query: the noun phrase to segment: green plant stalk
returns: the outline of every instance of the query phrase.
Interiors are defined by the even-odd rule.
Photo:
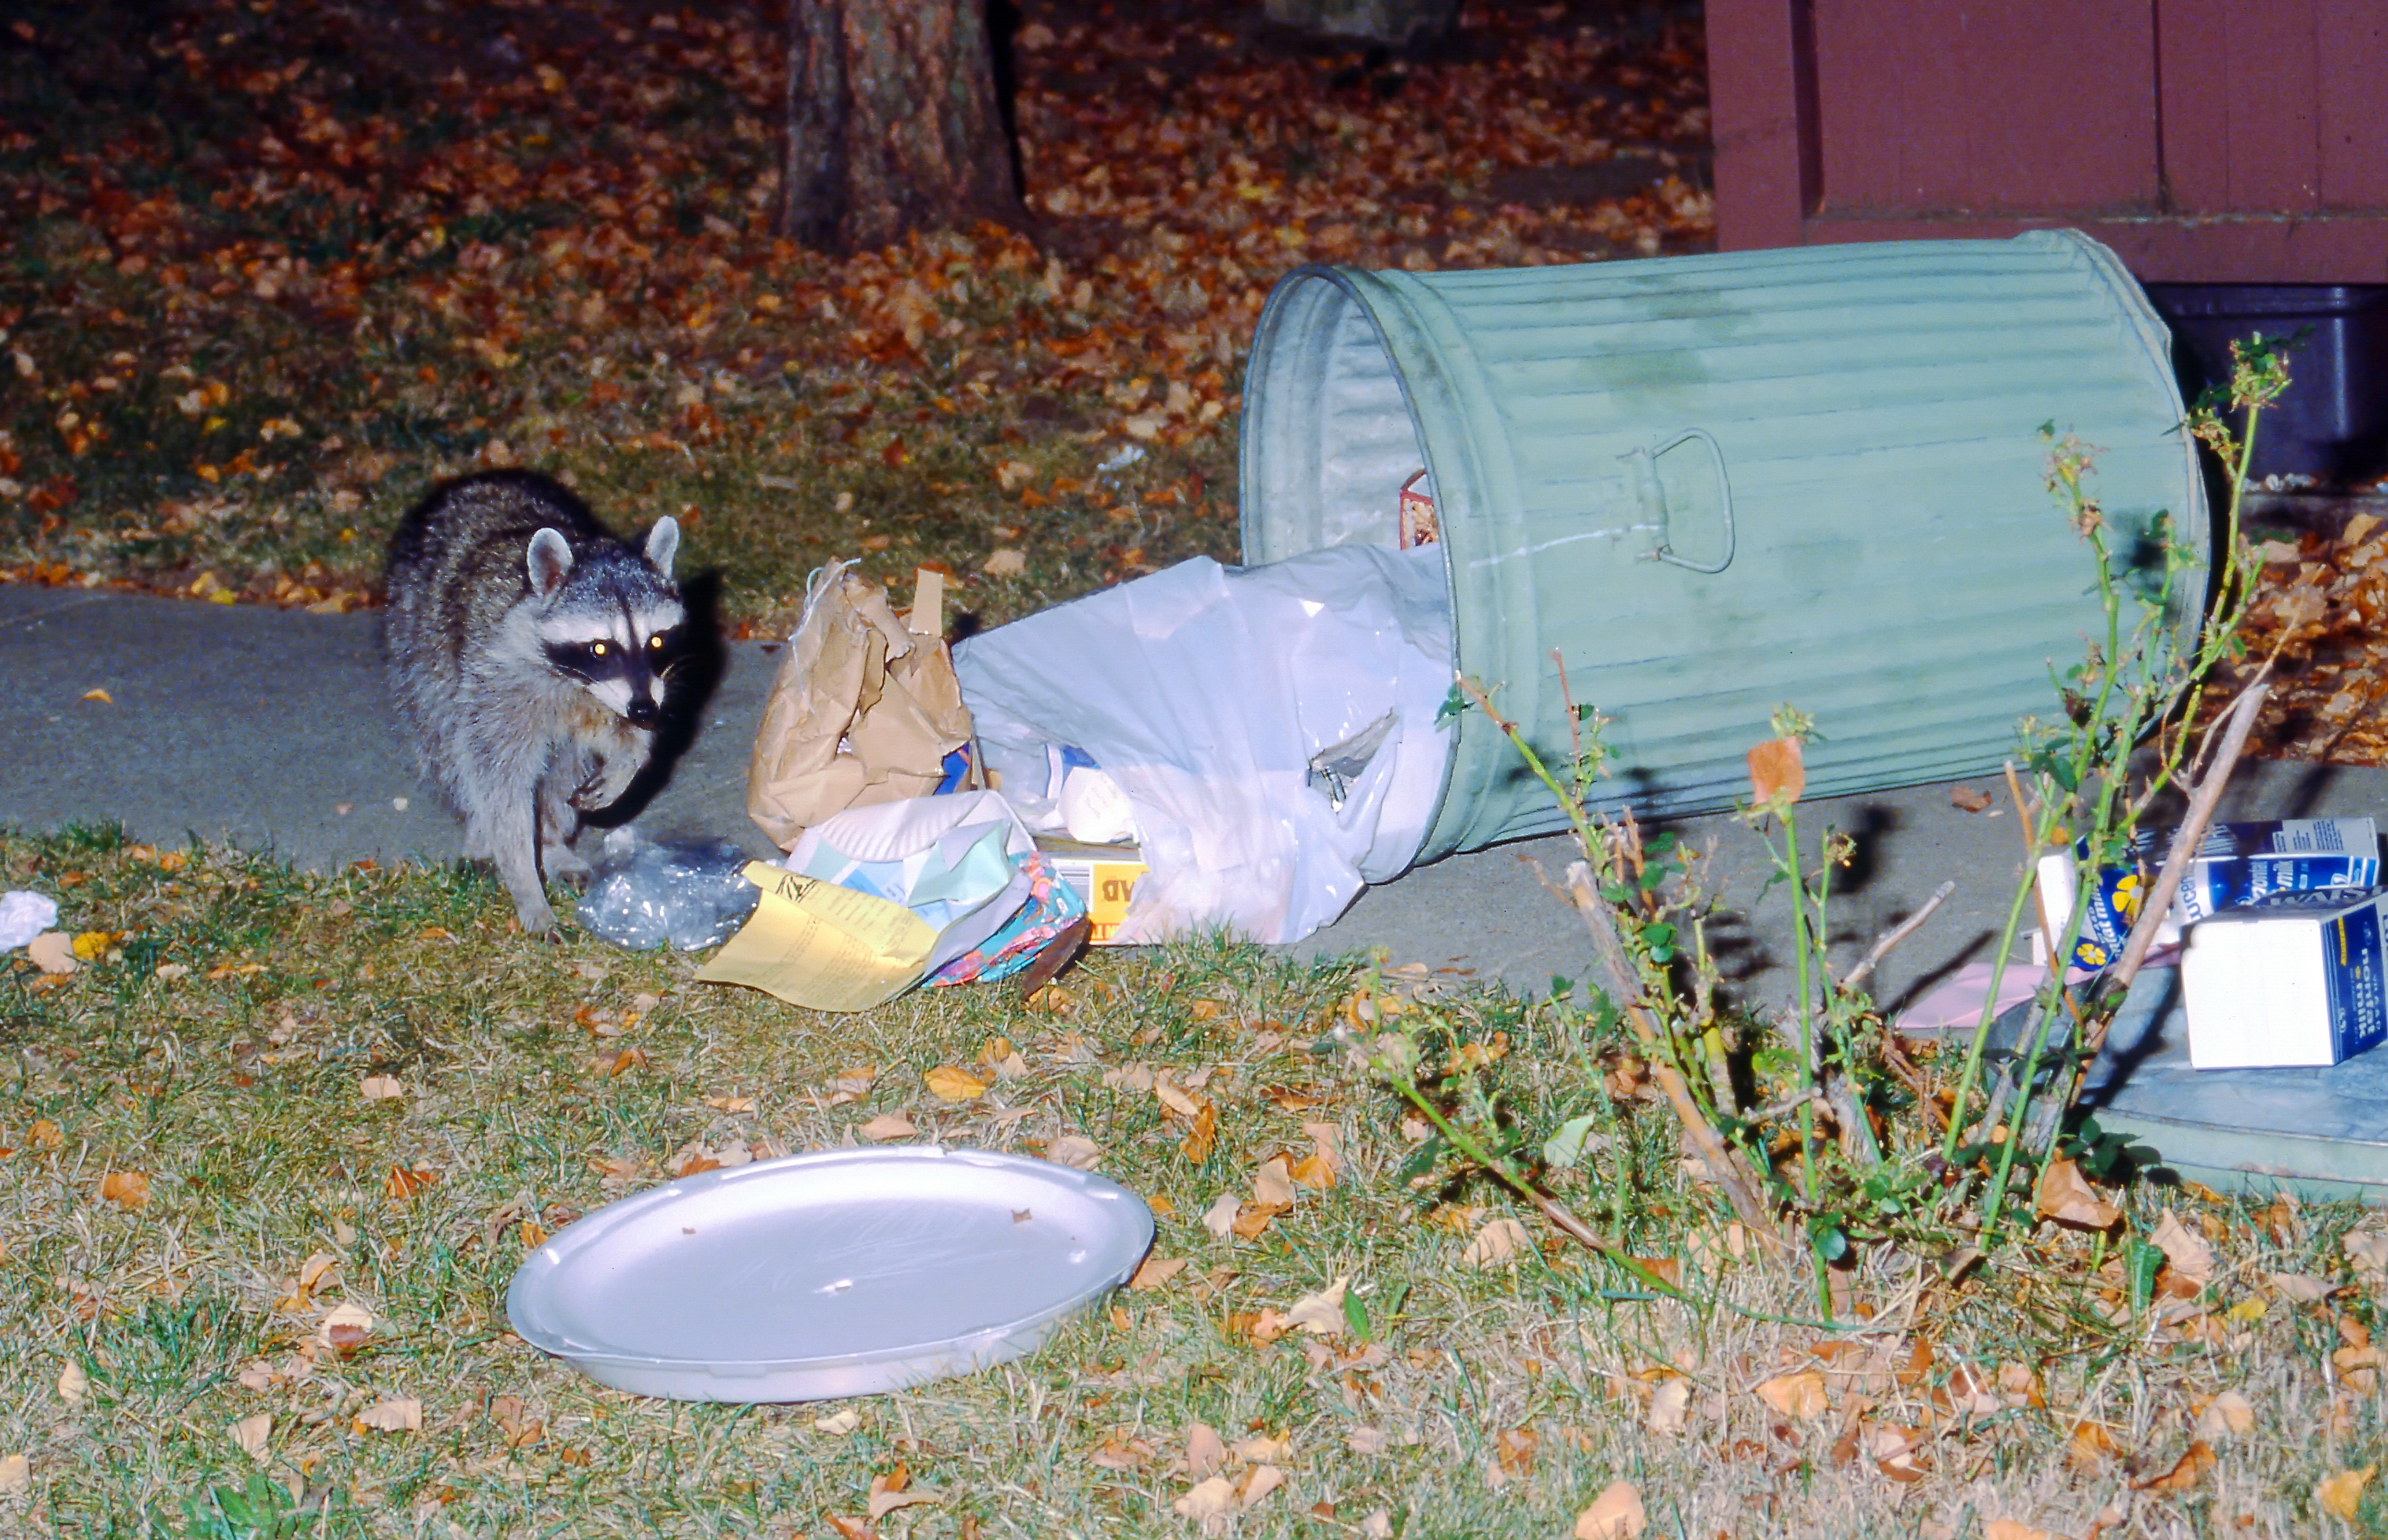
[[[2107,722],[2121,669],[2121,597],[2115,584],[2111,560],[2098,525],[2092,523],[2084,532],[2094,552],[2093,566],[2106,625],[2105,648],[2094,702],[2087,715],[2091,728],[2076,728],[2068,769],[2075,790],[2064,799],[2069,805],[2089,782],[2100,748],[2095,725]],[[1942,1150],[1943,1161],[1951,1161],[1965,1124],[1966,1098],[1976,1082],[1987,1038],[1998,1014],[1996,1003],[2022,917],[2038,877],[2035,870],[2023,873],[1992,965],[1992,973],[1981,1016],[1968,1049],[1965,1067],[1957,1084]],[[2049,843],[2061,825],[2062,808],[2043,775],[2039,776],[2041,827],[2035,831],[2039,847]],[[2090,859],[2092,874],[2102,858],[2112,804],[2108,794],[2096,798]],[[2059,477],[2077,517],[2086,501],[2081,493],[2078,468],[2064,468],[2060,461]],[[2126,759],[2136,736],[2121,739]],[[2059,958],[2071,955],[2069,945]]]
[[[2121,783],[2144,717],[2162,692],[2144,686],[2126,691],[2126,721],[2111,739],[2117,763],[2101,771],[2089,857],[2076,857],[2077,900],[2060,959],[2071,957],[2091,890],[2112,840],[2131,826],[2178,774],[2190,739],[2186,726],[2166,744],[2145,793],[2134,802]],[[2260,400],[2245,405],[2243,429],[2229,465],[2230,486],[2215,613],[2208,617],[2179,680],[2178,694],[2196,692],[2230,644],[2251,594],[2239,541],[2245,477],[2262,410]],[[2060,983],[2053,1001],[2036,1015],[2030,1043],[2016,1080],[2017,1103],[1981,1212],[1984,1232],[1995,1232],[2002,1221],[2003,1202],[2024,1128],[2027,1125],[2056,1002],[2071,1003]],[[2108,618],[2108,650],[2094,722],[2103,722],[2119,673],[2120,600],[2112,579],[2112,564],[2098,525],[2087,532],[2097,556],[2100,588]],[[2153,627],[2167,611],[2173,595],[2173,571],[2169,564],[2145,627]],[[2064,1105],[2071,1105],[2082,1083],[2078,1066],[2063,1079]],[[2094,756],[2076,751],[2077,786]],[[2169,894],[2150,891],[2141,899],[2145,905],[2169,904]],[[2127,972],[2135,971],[2137,959],[2128,949],[2116,962]],[[2078,509],[2077,477],[2066,478]],[[2078,741],[2085,749],[2094,744],[2094,735],[2084,733]],[[1970,1069],[1959,1096],[1976,1071]]]
[[[1815,1090],[1815,1056],[1810,975],[1810,942],[1806,915],[1807,894],[1799,863],[1795,810],[1787,804],[1778,812],[1785,835],[1785,855],[1782,866],[1790,882],[1795,940],[1797,1006],[1800,1045],[1800,1085],[1804,1093],[1799,1107],[1799,1142],[1802,1197],[1812,1203],[1816,1190],[1812,1151],[1813,1134],[1813,1096]]]

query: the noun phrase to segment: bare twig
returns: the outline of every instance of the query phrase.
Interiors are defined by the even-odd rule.
[[[2113,981],[2126,989],[2138,971],[2169,910],[2186,867],[2202,840],[2268,692],[2268,684],[2259,683],[2241,695],[2212,730],[2221,735],[2211,766],[2192,794],[2184,820],[2113,971]]]
[[[1922,927],[1954,891],[1956,885],[1952,879],[1942,883],[1915,913],[1879,937],[1865,955],[1842,982],[1843,989],[1853,990],[1861,985],[1888,953]]]
[[[1589,865],[1579,861],[1569,868],[1568,882],[1575,905],[1590,934],[1597,958],[1609,982],[1612,996],[1645,1052],[1654,1075],[1694,1147],[1721,1184],[1737,1218],[1752,1231],[1778,1243],[1770,1209],[1738,1155],[1726,1144],[1696,1104],[1646,1013],[1646,996],[1607,907],[1594,888]]]

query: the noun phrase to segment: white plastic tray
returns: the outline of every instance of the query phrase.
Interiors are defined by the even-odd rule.
[[[507,1310],[516,1334],[612,1387],[685,1401],[786,1402],[875,1394],[1011,1360],[1038,1347],[1059,1323],[1132,1276],[1154,1235],[1151,1212],[1136,1194],[1101,1176],[1017,1155],[934,1145],[807,1154],[689,1177],[609,1205],[565,1228],[525,1262],[510,1285]]]

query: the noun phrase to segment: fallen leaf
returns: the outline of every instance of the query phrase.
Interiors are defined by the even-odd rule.
[[[89,1386],[88,1375],[78,1361],[69,1360],[57,1381],[57,1388],[61,1400],[70,1407],[79,1407],[87,1397]]]
[[[1292,1455],[1292,1444],[1288,1436],[1262,1434],[1237,1442],[1232,1447],[1232,1453],[1237,1459],[1254,1465],[1282,1464]]]
[[[1315,1334],[1331,1337],[1340,1336],[1349,1329],[1344,1311],[1344,1300],[1349,1278],[1339,1276],[1327,1289],[1301,1296],[1283,1317],[1289,1327],[1298,1327]]]
[[[1663,1382],[1655,1390],[1645,1419],[1646,1425],[1654,1433],[1670,1434],[1681,1433],[1687,1424],[1689,1404],[1693,1386],[1689,1379],[1676,1378]]]
[[[957,1103],[967,1102],[984,1094],[988,1084],[958,1066],[941,1066],[928,1071],[923,1079],[929,1091],[943,1100]]]
[[[864,1122],[857,1130],[859,1137],[875,1142],[883,1142],[911,1137],[917,1133],[917,1129],[907,1117],[899,1113],[888,1113],[877,1116]]]
[[[1513,1217],[1501,1217],[1485,1223],[1462,1250],[1460,1259],[1464,1266],[1480,1269],[1500,1266],[1514,1266],[1518,1256],[1531,1248],[1530,1236],[1521,1221]]]
[[[1240,1205],[1230,1228],[1235,1234],[1246,1240],[1255,1239],[1267,1229],[1276,1218],[1289,1211],[1291,1205],[1287,1204],[1255,1202]]]
[[[71,975],[81,966],[74,954],[71,938],[62,931],[47,931],[36,935],[26,946],[27,955],[44,974],[59,976]]]
[[[1261,1463],[1252,1465],[1236,1491],[1238,1509],[1248,1509],[1261,1501],[1284,1483],[1285,1478],[1281,1471],[1273,1464]]]
[[[2171,1468],[2162,1472],[2136,1479],[2129,1483],[2133,1489],[2170,1493],[2184,1491],[2195,1485],[2217,1463],[2210,1446],[2203,1441],[2193,1441]]]
[[[1223,1475],[1213,1475],[1200,1482],[1185,1495],[1172,1502],[1172,1509],[1182,1517],[1198,1521],[1225,1518],[1238,1510],[1238,1496],[1234,1483]]]
[[[2357,1271],[2374,1283],[2388,1282],[2388,1233],[2375,1231],[2351,1231],[2343,1238],[2342,1248]]]
[[[851,1433],[858,1428],[861,1420],[859,1410],[848,1407],[829,1416],[814,1420],[812,1425],[816,1431],[834,1436],[844,1436]]]
[[[2194,1435],[2199,1441],[2218,1443],[2231,1437],[2242,1437],[2254,1430],[2255,1411],[2250,1400],[2241,1392],[2230,1390],[2217,1395],[2199,1414]]]
[[[1175,1083],[1165,1072],[1155,1073],[1151,1088],[1154,1096],[1171,1112],[1182,1117],[1190,1119],[1198,1116],[1200,1109],[1195,1098],[1185,1090]]]
[[[353,1352],[368,1339],[375,1326],[375,1318],[369,1309],[353,1302],[343,1302],[327,1313],[318,1329],[316,1339],[321,1345],[344,1354]]]
[[[81,700],[106,704],[113,704],[112,695],[104,688],[95,687],[83,693]]]
[[[396,1078],[385,1075],[365,1076],[361,1082],[360,1089],[363,1099],[370,1102],[403,1098],[404,1092],[401,1084]]]
[[[422,1403],[415,1397],[389,1397],[378,1401],[357,1413],[353,1422],[360,1431],[400,1432],[419,1432],[423,1427]]]
[[[2301,1273],[2266,1273],[2265,1279],[2269,1287],[2284,1298],[2299,1304],[2314,1304],[2328,1298],[2334,1289],[2334,1285],[2326,1280]]]
[[[1240,1200],[1231,1192],[1220,1195],[1201,1216],[1201,1224],[1218,1239],[1226,1239],[1234,1229],[1240,1206]]]
[[[1215,1146],[1217,1125],[1215,1107],[1207,1100],[1203,1100],[1194,1117],[1191,1128],[1179,1146],[1181,1154],[1189,1163],[1198,1165],[1208,1159]]]
[[[1162,1258],[1148,1256],[1140,1265],[1127,1285],[1133,1291],[1149,1291],[1162,1287],[1189,1265],[1187,1258]]]
[[[30,1133],[32,1142],[38,1149],[55,1150],[60,1148],[63,1142],[63,1133],[59,1125],[51,1119],[44,1118],[35,1121],[31,1127]]]
[[[1026,570],[1026,558],[1023,551],[1014,548],[998,548],[992,551],[982,564],[981,572],[990,577],[1007,577],[1023,575]]]
[[[1647,1527],[1645,1507],[1636,1485],[1621,1480],[1611,1483],[1577,1517],[1572,1533],[1576,1540],[1636,1540]]]
[[[110,1171],[104,1176],[99,1186],[99,1196],[108,1203],[127,1210],[136,1210],[145,1207],[150,1197],[151,1179],[145,1171]]]
[[[269,1456],[269,1441],[273,1418],[268,1413],[258,1413],[235,1421],[230,1428],[231,1436],[236,1446],[258,1461],[263,1462]]]
[[[1271,1157],[1262,1165],[1253,1180],[1253,1201],[1258,1205],[1291,1208],[1296,1196],[1289,1160],[1280,1154]]]
[[[13,1453],[0,1458],[0,1495],[19,1496],[30,1491],[30,1458],[22,1453]]]
[[[385,1180],[385,1193],[394,1202],[410,1201],[415,1193],[438,1182],[438,1173],[426,1166],[418,1164],[411,1167],[393,1164],[388,1169]]]
[[[2041,1173],[2035,1193],[2036,1214],[2069,1226],[2096,1231],[2109,1230],[2122,1219],[2122,1210],[2102,1198],[2082,1175],[2073,1160],[2052,1161]]]
[[[2376,1464],[2352,1470],[2342,1470],[2324,1479],[2316,1488],[2316,1497],[2320,1506],[2336,1517],[2350,1523],[2356,1521],[2363,1491],[2377,1471]]]
[[[2110,1431],[2102,1424],[2086,1420],[2076,1420],[2069,1431],[2066,1446],[2066,1458],[2077,1465],[2093,1468],[2122,1458],[2124,1451]]]
[[[1384,1453],[1391,1445],[1391,1436],[1382,1430],[1369,1426],[1356,1426],[1347,1430],[1344,1435],[1344,1444],[1353,1454],[1371,1456]]]
[[[899,1464],[892,1471],[874,1477],[870,1483],[868,1508],[869,1518],[874,1522],[889,1512],[900,1508],[940,1501],[943,1494],[934,1489],[911,1484],[908,1468]]]
[[[1779,798],[1787,802],[1797,802],[1804,789],[1804,767],[1801,742],[1796,738],[1780,738],[1760,743],[1747,751],[1747,758],[1756,803],[1772,803]]]
[[[1090,1139],[1083,1135],[1071,1134],[1058,1137],[1048,1144],[1045,1153],[1047,1158],[1061,1165],[1083,1170],[1092,1170],[1099,1160],[1100,1148]]]
[[[1987,1521],[1984,1527],[1984,1540],[2059,1540],[2051,1532],[2002,1518]]]
[[[1987,810],[1992,805],[1993,800],[1990,795],[1972,787],[1961,785],[1952,788],[1950,796],[1950,803],[1960,810],[1976,813]]]
[[[2215,1264],[2215,1253],[2206,1241],[2182,1225],[2167,1205],[2149,1240],[2164,1253],[2171,1268],[2188,1281],[2202,1287],[2210,1280]]]
[[[1187,1475],[1198,1480],[1215,1472],[1225,1465],[1228,1452],[1219,1434],[1207,1424],[1197,1421],[1188,1425],[1187,1432],[1185,1463]]]
[[[1755,1394],[1781,1415],[1805,1421],[1822,1416],[1827,1408],[1826,1386],[1823,1372],[1815,1370],[1801,1370],[1773,1377],[1755,1386]]]
[[[1340,1173],[1342,1163],[1341,1146],[1342,1131],[1338,1124],[1305,1121],[1301,1125],[1303,1132],[1313,1140],[1315,1155],[1312,1158],[1323,1166],[1329,1179],[1319,1184],[1323,1187],[1333,1186],[1332,1179]],[[1301,1167],[1310,1163],[1306,1161],[1296,1165],[1296,1178],[1301,1180]]]

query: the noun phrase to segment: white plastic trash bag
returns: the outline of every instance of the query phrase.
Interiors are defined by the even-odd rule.
[[[964,640],[954,660],[987,763],[1031,829],[1048,834],[1064,827],[1056,766],[1089,761],[1124,793],[1148,871],[1116,939],[1146,941],[1220,928],[1270,943],[1297,940],[1340,915],[1365,885],[1405,871],[1423,842],[1443,787],[1451,743],[1438,718],[1453,687],[1450,603],[1442,550],[1343,546],[1241,570],[1199,558]]]

